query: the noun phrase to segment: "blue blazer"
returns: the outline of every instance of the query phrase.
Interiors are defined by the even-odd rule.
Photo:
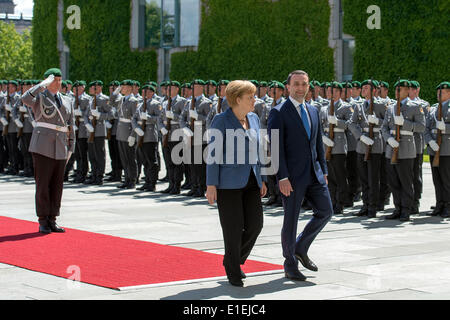
[[[209,131],[211,137],[207,152],[217,159],[218,156],[222,155],[222,161],[217,161],[220,163],[209,163],[212,161],[207,161],[206,170],[206,184],[215,186],[219,189],[240,189],[246,186],[248,182],[251,170],[253,170],[259,186],[261,189],[262,183],[266,178],[261,176],[261,166],[258,154],[260,139],[259,135],[260,126],[259,117],[255,114],[251,112],[247,114],[250,128],[246,133],[239,121],[233,113],[231,107],[224,112],[216,115],[211,124]],[[229,142],[234,146],[233,150],[233,154],[227,154],[227,139],[226,135],[227,131],[238,135],[238,138],[233,138],[234,142]],[[254,151],[256,147],[256,158],[250,160],[250,145]],[[216,139],[213,133],[218,134],[220,133],[223,138],[223,143]],[[238,161],[238,154],[245,155],[245,161]],[[245,140],[245,145],[237,142]],[[227,158],[234,159],[228,163]],[[239,153],[239,149],[245,152]]]
[[[324,174],[328,175],[322,138],[322,130],[318,109],[306,103],[305,104],[311,119],[311,138],[309,139],[299,114],[295,107],[289,98],[284,103],[272,109],[269,114],[268,125],[269,136],[271,139],[271,129],[279,129],[279,168],[277,174],[279,180],[289,178],[291,183],[300,183],[308,181],[312,166],[317,179],[321,184],[325,184]],[[272,139],[270,143],[275,143]]]

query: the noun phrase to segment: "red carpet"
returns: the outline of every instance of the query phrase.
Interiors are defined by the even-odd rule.
[[[222,263],[223,256],[191,249],[123,238],[66,228],[66,233],[43,235],[37,232],[38,228],[37,223],[0,216],[0,263],[12,265],[31,270],[66,278],[74,279],[74,270],[80,270],[79,281],[104,287],[117,289],[123,287],[145,285],[226,276]],[[242,269],[247,273],[280,270],[283,266],[261,262],[248,260]]]

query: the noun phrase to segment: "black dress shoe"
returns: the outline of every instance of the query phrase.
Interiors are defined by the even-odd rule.
[[[343,207],[341,205],[337,205],[334,209],[334,213],[335,215],[339,214],[343,214]]]
[[[442,218],[446,218],[450,217],[449,208],[443,208],[443,209],[440,214],[440,215]]]
[[[285,271],[285,277],[292,280],[297,281],[305,281],[306,279],[306,278],[301,272],[297,270],[298,271],[291,272]]]
[[[134,183],[130,183],[124,188],[127,189],[135,189],[136,185]]]
[[[377,211],[384,211],[384,206],[386,205],[382,204],[378,204],[376,208]]]
[[[239,287],[243,287],[243,283],[242,279],[228,277],[228,280],[231,285]]]
[[[180,194],[180,188],[176,187],[175,187],[168,193],[172,195],[176,195]]]
[[[277,201],[277,200],[276,196],[270,196],[266,202],[263,204],[266,206],[270,206],[276,203]]]
[[[410,220],[410,213],[408,212],[402,212],[399,218],[400,221],[405,222]]]
[[[376,212],[378,211],[374,210],[370,210],[369,208],[367,215],[368,218],[375,218],[376,216]]]
[[[190,191],[182,195],[187,196],[194,196],[196,192],[194,191],[196,190],[191,189]]]
[[[360,211],[352,214],[354,216],[360,217],[362,216],[366,216],[368,213],[368,209],[363,207]]]
[[[171,185],[169,185],[168,188],[165,189],[159,192],[163,193],[170,193],[173,188],[173,186]]]
[[[143,191],[148,190],[146,189],[150,186],[147,184],[142,185],[141,187],[137,187],[136,190]]]
[[[50,234],[52,231],[48,225],[44,224],[40,224],[39,227],[39,233],[46,234]]]
[[[353,202],[359,202],[361,199],[361,193],[357,193],[353,198]]]
[[[444,203],[439,203],[441,202],[437,203],[435,207],[434,207],[432,212],[431,213],[427,213],[428,216],[436,216],[441,214],[445,208],[445,207]]]
[[[397,209],[396,208],[392,214],[385,217],[385,219],[387,219],[391,220],[400,218],[401,214],[401,211]]]
[[[128,183],[124,183],[126,182],[122,183],[121,185],[117,186],[117,188],[123,189],[127,187],[128,185]]]
[[[348,202],[350,203],[346,203],[342,206],[345,208],[352,208],[354,206],[353,202]]]
[[[49,221],[49,226],[52,232],[59,233],[64,233],[65,231],[66,230],[62,228],[57,225],[56,221]]]
[[[318,269],[316,265],[309,259],[307,255],[302,255],[295,253],[295,256],[306,269],[313,271],[318,271]]]

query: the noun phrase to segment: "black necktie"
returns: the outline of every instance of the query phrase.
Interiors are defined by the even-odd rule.
[[[59,110],[61,107],[61,105],[57,94],[54,95],[54,96],[56,103],[58,107]]]

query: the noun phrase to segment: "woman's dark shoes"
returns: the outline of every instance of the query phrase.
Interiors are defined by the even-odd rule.
[[[285,277],[291,280],[298,281],[305,281],[306,279],[306,277],[299,271],[298,270],[291,272],[285,271]]]
[[[66,230],[57,225],[56,221],[53,221],[49,220],[48,224],[50,228],[51,232],[60,233],[64,233],[65,231]]]
[[[237,279],[232,277],[228,277],[228,280],[231,285],[239,287],[243,287],[243,281],[241,279]]]
[[[40,224],[39,227],[39,233],[46,234],[50,234],[52,231],[48,225],[49,224]]]

